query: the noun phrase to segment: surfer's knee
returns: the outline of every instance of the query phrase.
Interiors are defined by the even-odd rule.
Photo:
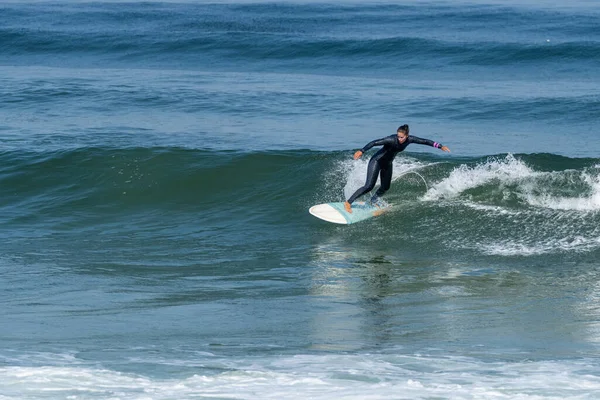
[[[375,188],[376,183],[375,182],[373,183],[368,183],[367,185],[363,186],[363,190],[366,192],[373,190],[374,186]]]

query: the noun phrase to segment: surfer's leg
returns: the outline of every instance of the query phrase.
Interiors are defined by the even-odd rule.
[[[377,177],[381,168],[377,160],[371,159],[369,163],[367,173],[367,177],[365,185],[361,187],[349,198],[345,204],[345,207],[348,212],[351,212],[350,205],[359,197],[372,190],[377,182]]]
[[[382,196],[385,192],[389,190],[391,184],[393,168],[391,163],[387,166],[381,169],[380,175],[380,179],[381,185],[377,191],[375,196]]]

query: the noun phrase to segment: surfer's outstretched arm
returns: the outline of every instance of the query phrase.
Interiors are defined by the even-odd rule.
[[[355,152],[354,157],[355,160],[361,157],[364,153],[370,149],[375,146],[382,146],[389,143],[393,138],[389,137],[384,137],[386,138],[377,139],[372,141],[365,145],[362,149]]]
[[[431,146],[432,147],[439,148],[444,151],[446,152],[450,152],[450,149],[446,146],[442,145],[441,143],[432,141],[432,140],[416,137],[411,135],[409,138],[410,142],[412,143]]]

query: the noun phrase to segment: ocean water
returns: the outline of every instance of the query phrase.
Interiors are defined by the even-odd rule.
[[[582,0],[558,6],[549,1],[262,2],[258,1],[60,1],[0,2],[0,399],[596,399],[600,387],[600,4]],[[355,162],[352,153],[374,139],[392,134],[400,124],[410,123],[412,134],[441,142],[453,150],[450,154],[414,144],[395,159],[393,188],[384,196],[394,209],[384,216],[350,226],[330,225],[309,215],[310,205],[344,199],[364,182],[369,155]]]

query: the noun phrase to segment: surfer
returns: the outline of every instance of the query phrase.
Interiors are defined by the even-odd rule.
[[[419,138],[414,136],[409,136],[409,126],[405,124],[397,128],[397,134],[371,141],[360,150],[356,151],[354,155],[355,160],[359,159],[364,153],[375,146],[383,146],[369,161],[365,185],[358,189],[344,204],[345,209],[348,213],[352,213],[351,204],[359,197],[372,190],[376,183],[378,175],[380,176],[381,184],[375,195],[371,198],[371,203],[376,204],[379,197],[383,195],[390,187],[392,176],[393,161],[396,155],[412,143],[427,145],[438,148],[446,152],[450,152],[449,148],[431,140]]]

